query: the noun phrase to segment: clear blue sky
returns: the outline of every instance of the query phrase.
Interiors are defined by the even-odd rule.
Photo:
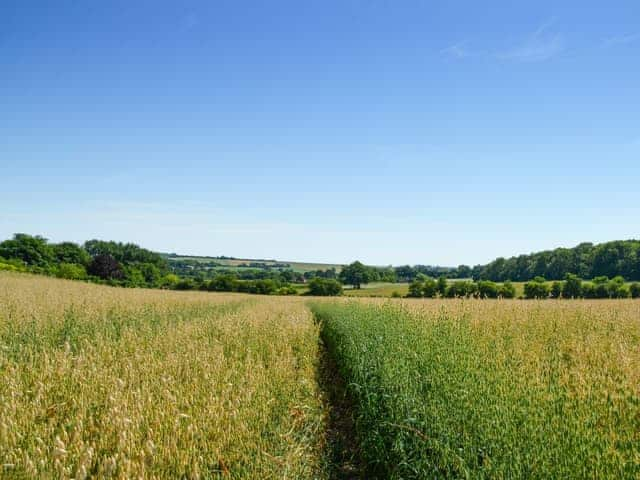
[[[503,256],[592,241],[640,237],[640,3],[636,0],[603,2],[565,1],[518,2],[349,0],[331,1],[3,1],[0,11],[0,238],[16,232],[39,233],[55,241],[97,238],[133,241],[152,249],[184,253],[337,262],[359,259],[372,264],[476,264]]]

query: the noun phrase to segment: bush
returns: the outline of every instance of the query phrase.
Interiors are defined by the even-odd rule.
[[[549,285],[547,285],[544,278],[540,277],[537,277],[532,281],[525,283],[524,288],[524,293],[526,298],[533,299],[545,299],[549,297],[550,291]]]
[[[54,273],[56,277],[61,278],[73,280],[78,280],[85,279],[87,275],[86,269],[83,265],[70,263],[60,263]]]
[[[565,280],[562,293],[563,297],[568,298],[579,298],[583,296],[582,287],[582,279],[574,274],[566,274]]]
[[[563,282],[558,281],[554,281],[551,286],[550,291],[550,297],[556,299],[560,298],[562,296],[563,292]]]
[[[337,280],[333,279],[313,278],[309,283],[309,295],[318,296],[334,296],[341,295],[343,292],[342,285]]]
[[[498,288],[497,284],[491,281],[479,281],[477,285],[478,287],[478,294],[480,298],[498,298]]]
[[[503,298],[511,299],[515,298],[516,294],[515,286],[509,281],[505,281],[499,288],[499,296]]]
[[[636,282],[634,282],[629,286],[630,296],[633,298],[640,298],[640,283]]]

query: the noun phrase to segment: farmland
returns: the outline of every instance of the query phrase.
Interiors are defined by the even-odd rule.
[[[423,478],[637,478],[640,473],[640,304],[638,300],[534,300],[310,298],[120,288],[0,271],[0,476],[8,478],[358,478]],[[338,409],[346,421],[334,421]],[[388,285],[371,285],[373,291]]]

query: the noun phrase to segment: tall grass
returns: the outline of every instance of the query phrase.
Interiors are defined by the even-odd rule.
[[[302,302],[246,296],[117,289],[18,274],[0,273],[0,477],[5,478],[278,478],[319,478],[322,474],[323,405],[315,382],[317,355],[317,329]]]
[[[356,406],[355,425],[362,456],[372,478],[640,478],[640,303],[631,301],[522,302],[504,301],[430,301],[397,303],[323,302],[312,306],[322,325],[322,336],[346,383]]]

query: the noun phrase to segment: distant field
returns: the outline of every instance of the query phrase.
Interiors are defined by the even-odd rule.
[[[344,293],[345,296],[356,297],[391,297],[396,292],[403,296],[407,295],[409,285],[406,283],[396,283],[378,282],[364,285],[359,289],[345,288]]]
[[[206,263],[207,262],[214,262],[218,263],[224,267],[237,267],[244,264],[248,265],[252,263],[267,266],[271,266],[279,264],[288,264],[292,270],[300,273],[304,273],[308,271],[323,270],[334,268],[339,272],[342,266],[338,264],[330,264],[307,262],[294,262],[282,260],[267,260],[245,259],[223,259],[208,257],[186,256],[179,256],[177,257],[166,257],[170,261],[189,260]]]

